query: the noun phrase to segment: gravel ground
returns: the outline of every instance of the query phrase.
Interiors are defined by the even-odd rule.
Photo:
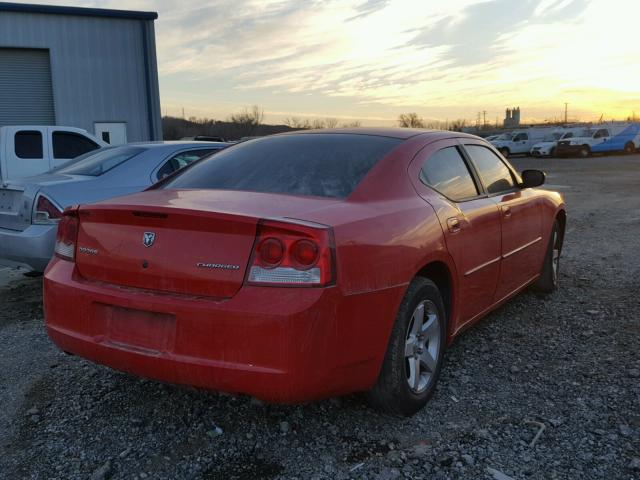
[[[565,193],[570,213],[562,266],[561,291],[547,298],[525,292],[463,334],[448,351],[438,391],[427,407],[413,418],[401,419],[376,414],[356,395],[298,407],[272,406],[247,398],[187,389],[132,377],[61,353],[46,339],[40,306],[41,280],[6,271],[0,275],[0,478],[120,479],[169,478],[212,479],[301,478],[558,479],[640,479],[640,260],[640,156],[552,160],[514,159],[517,168],[544,166],[550,187]]]

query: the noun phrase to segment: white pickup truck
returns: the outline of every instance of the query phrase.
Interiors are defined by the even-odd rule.
[[[554,131],[555,127],[530,127],[532,128],[523,129],[505,133],[490,142],[505,157],[515,154],[528,154],[533,146],[533,145],[542,141]]]
[[[73,127],[51,126],[26,126],[6,126],[0,127],[0,184],[10,179],[15,179],[39,174],[45,172],[78,156],[85,153],[108,145],[85,130]]]

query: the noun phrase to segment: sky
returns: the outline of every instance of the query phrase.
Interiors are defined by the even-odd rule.
[[[345,123],[357,120],[364,125],[393,125],[400,113],[415,112],[426,120],[475,122],[478,112],[486,112],[486,122],[503,121],[505,108],[520,106],[524,122],[562,119],[566,101],[570,119],[588,121],[640,115],[640,43],[636,34],[640,24],[640,1],[636,0],[241,0],[129,0],[85,1],[66,0],[41,3],[157,11],[156,38],[162,109],[165,115],[207,118],[223,119],[254,104],[264,109],[266,123],[279,123],[288,116],[311,119],[331,117]]]

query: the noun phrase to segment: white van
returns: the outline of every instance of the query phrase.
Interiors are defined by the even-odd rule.
[[[582,136],[585,129],[585,127],[574,127],[570,128],[562,128],[555,131],[548,137],[546,137],[543,141],[538,143],[533,146],[530,152],[530,155],[536,157],[551,157],[555,156],[558,141],[563,140],[567,140],[576,137]]]
[[[533,127],[502,134],[491,142],[502,154],[505,157],[515,154],[528,154],[533,146],[552,134],[556,127]]]
[[[47,126],[2,126],[0,130],[0,182],[39,174],[50,170],[82,154],[108,145],[83,129],[71,127]]]

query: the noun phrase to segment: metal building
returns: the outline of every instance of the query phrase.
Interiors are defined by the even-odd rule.
[[[7,3],[0,2],[0,125],[36,124],[73,126],[85,129],[114,144],[136,141],[161,140],[162,132],[154,28],[155,12],[145,12]]]

